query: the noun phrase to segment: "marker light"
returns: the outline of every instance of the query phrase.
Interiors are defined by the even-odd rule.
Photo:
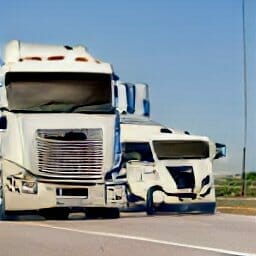
[[[76,57],[75,60],[76,61],[84,62],[88,62],[88,59],[84,57]]]
[[[24,60],[31,60],[36,61],[40,61],[43,59],[41,57],[33,56],[31,57],[26,57],[19,59],[20,62]]]
[[[47,58],[48,60],[52,61],[59,60],[63,60],[64,58],[64,56],[51,56]]]

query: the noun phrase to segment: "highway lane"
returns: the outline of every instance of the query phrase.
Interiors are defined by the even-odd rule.
[[[9,222],[0,222],[0,256],[24,255],[54,255],[121,255],[163,255],[243,255],[252,254],[256,255],[256,217],[250,216],[243,216],[224,214],[217,214],[213,216],[201,215],[171,215],[147,217],[144,213],[124,213],[120,219],[108,220],[88,220],[79,215],[73,215],[69,221],[48,221],[38,218],[27,218],[22,220]]]

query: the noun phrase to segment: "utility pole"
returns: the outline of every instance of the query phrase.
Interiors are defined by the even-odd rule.
[[[246,41],[246,36],[245,17],[245,0],[242,0],[242,9],[243,37],[243,79],[244,99],[244,132],[243,151],[242,170],[242,185],[241,194],[242,196],[246,196],[246,156],[247,136],[247,60]]]

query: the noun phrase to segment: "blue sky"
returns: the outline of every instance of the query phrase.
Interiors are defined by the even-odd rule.
[[[194,134],[207,135],[215,141],[225,143],[228,149],[228,158],[216,161],[215,170],[222,173],[241,173],[243,140],[243,82],[242,21],[242,0],[133,0],[127,1],[121,0],[95,1],[83,0],[46,0],[42,1],[32,0],[8,0],[1,3],[0,28],[0,48],[10,39],[19,39],[28,42],[62,44],[85,44],[93,55],[101,59],[112,63],[116,72],[122,80],[132,82],[147,82],[150,86],[150,91],[152,118],[171,127],[187,130]],[[248,83],[248,139],[247,170],[256,170],[256,157],[254,157],[256,140],[256,103],[255,99],[256,93],[256,0],[246,0],[246,12]]]

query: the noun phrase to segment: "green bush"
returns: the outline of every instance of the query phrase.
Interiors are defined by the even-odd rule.
[[[216,196],[227,197],[236,197],[241,195],[242,186],[243,182],[241,178],[234,176],[233,177],[229,175],[230,176],[224,177],[220,177],[218,180],[218,176],[215,180],[216,188],[215,187],[216,192]],[[250,172],[246,174],[246,195],[250,197],[256,197],[256,172]]]
[[[240,196],[241,192],[241,188],[239,186],[235,186],[223,185],[225,186],[216,187],[216,194],[217,198],[219,196],[229,196],[233,197]]]
[[[246,179],[249,180],[256,180],[256,172],[250,172],[246,174]]]

